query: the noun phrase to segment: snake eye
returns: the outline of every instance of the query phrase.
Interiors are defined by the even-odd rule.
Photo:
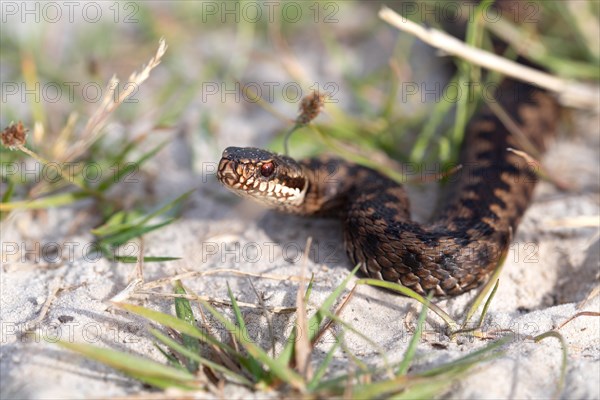
[[[262,165],[260,171],[262,176],[267,177],[269,177],[274,171],[274,166],[273,162],[269,162]]]

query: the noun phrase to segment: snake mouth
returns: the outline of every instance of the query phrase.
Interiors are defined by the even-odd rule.
[[[219,163],[217,174],[218,180],[227,187],[234,188],[240,181],[240,175],[236,171],[236,164],[234,161],[222,158]]]
[[[281,156],[259,149],[230,147],[225,150],[219,163],[217,175],[218,180],[228,188],[237,194],[246,197],[251,197],[261,202],[284,207],[288,204],[296,204],[303,201],[307,186],[306,179],[300,166],[294,161],[285,156]]]

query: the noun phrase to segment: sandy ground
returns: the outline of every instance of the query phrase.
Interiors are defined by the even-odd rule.
[[[597,295],[578,311],[577,306],[598,283],[599,243],[597,227],[577,227],[577,217],[598,215],[598,170],[586,167],[598,161],[598,135],[580,137],[557,143],[547,157],[548,167],[578,187],[577,192],[561,193],[547,183],[542,183],[518,233],[502,273],[500,287],[486,319],[486,330],[510,329],[521,338],[507,348],[507,355],[477,367],[469,378],[453,384],[448,396],[458,398],[543,398],[552,396],[561,367],[560,343],[552,338],[536,344],[527,338],[554,328],[579,311],[599,309]],[[142,386],[99,364],[85,360],[44,341],[19,335],[25,323],[35,320],[53,287],[62,288],[36,331],[39,335],[102,344],[160,360],[139,319],[109,310],[105,301],[125,287],[132,272],[131,266],[84,259],[75,245],[74,257],[58,263],[48,263],[56,255],[46,254],[46,259],[12,260],[2,266],[2,349],[0,355],[2,398],[68,398],[121,395],[138,392]],[[349,266],[342,249],[340,226],[336,221],[303,219],[252,209],[220,188],[213,178],[201,184],[178,222],[146,237],[148,253],[181,256],[182,261],[145,265],[146,281],[189,271],[206,271],[218,268],[232,268],[240,271],[282,275],[299,275],[300,256],[310,235],[315,242],[307,268],[316,281],[312,303],[318,305],[347,274]],[[409,339],[418,308],[414,301],[372,288],[362,286],[341,316],[384,349],[390,361],[400,360]],[[559,330],[567,341],[569,354],[564,398],[599,398],[600,323],[597,317],[579,317]],[[79,244],[88,243],[92,238],[69,234],[70,227],[77,222],[77,213],[86,210],[84,205],[79,209],[54,209],[35,214],[19,212],[3,225],[3,241],[28,244],[34,240],[51,244],[54,232],[65,232],[62,240]],[[256,295],[249,285],[250,279],[271,306],[294,306],[297,285],[289,281],[239,277],[225,273],[199,279],[187,279],[183,282],[198,293],[225,300],[227,281],[242,302],[257,303]],[[458,357],[485,344],[485,340],[452,340],[443,335],[438,318],[430,316],[424,341],[418,347],[416,370]],[[346,335],[347,344],[361,358],[375,364],[382,362],[378,350],[356,337]],[[250,309],[244,314],[258,341],[269,340],[265,320],[259,311]],[[457,319],[463,314],[472,294],[438,303]],[[276,338],[281,338],[294,322],[288,315],[274,316]],[[142,303],[172,312],[171,302],[147,296]],[[412,199],[426,201],[433,191],[412,190]],[[168,186],[181,184],[171,179],[159,183],[160,190],[170,191]],[[182,183],[200,179],[191,171],[180,177]],[[172,163],[172,153],[166,150],[161,165]],[[335,337],[331,336],[316,349],[323,352]],[[337,361],[343,370],[346,361],[342,353]],[[574,220],[573,227],[562,218]]]
[[[154,348],[142,320],[110,309],[106,301],[124,289],[133,276],[133,266],[85,256],[85,247],[94,240],[88,230],[96,224],[91,203],[84,201],[76,206],[35,212],[16,211],[2,225],[2,253],[0,315],[0,395],[1,399],[111,397],[138,393],[149,389],[101,364],[88,360],[41,340],[41,336],[103,345],[163,361],[162,355]],[[483,327],[486,333],[504,329],[516,333],[518,339],[506,348],[506,355],[477,366],[468,377],[452,383],[444,396],[456,398],[548,398],[554,395],[561,365],[561,345],[553,337],[534,344],[530,337],[555,328],[580,311],[600,311],[600,299],[595,295],[579,309],[578,305],[599,283],[600,133],[598,117],[578,112],[573,136],[564,132],[544,159],[549,170],[574,187],[566,193],[543,181],[536,190],[535,201],[524,217],[502,272],[499,288]],[[122,196],[148,196],[162,201],[196,187],[178,222],[145,236],[145,254],[182,257],[177,262],[145,264],[144,278],[149,281],[190,271],[202,272],[228,268],[255,274],[274,274],[285,278],[300,274],[301,257],[310,236],[314,241],[306,269],[316,277],[309,313],[347,276],[350,266],[342,247],[340,223],[332,220],[304,219],[261,210],[240,200],[219,185],[213,173],[222,148],[232,144],[261,145],[267,140],[265,134],[278,126],[278,122],[260,115],[249,119],[249,110],[234,103],[220,123],[218,139],[194,135],[189,129],[199,118],[192,108],[175,130],[160,133],[175,138],[148,166],[145,173],[152,178],[151,189],[139,183],[127,187]],[[347,347],[368,364],[381,365],[381,348],[391,363],[402,359],[420,307],[415,301],[369,287],[360,287],[341,317],[378,344],[380,350],[351,334],[345,336]],[[560,329],[568,347],[566,382],[561,398],[600,399],[600,318],[586,316],[575,319]],[[227,282],[241,302],[258,303],[251,281],[268,306],[294,306],[298,284],[287,279],[269,279],[221,273],[186,279],[183,283],[196,292],[217,299],[227,299]],[[487,344],[485,340],[463,338],[453,341],[444,335],[440,319],[431,314],[428,319],[424,339],[417,349],[415,372],[459,357]],[[437,191],[434,185],[409,188],[417,217],[424,220],[434,206]],[[270,342],[265,316],[257,309],[243,310],[252,335],[261,345]],[[454,318],[461,319],[473,293],[437,303]],[[293,318],[285,314],[272,316],[277,349],[293,325]],[[156,295],[131,300],[173,314],[172,302]],[[225,386],[227,397],[270,397],[274,394],[244,392],[233,386]],[[314,364],[319,362],[335,338],[335,330],[317,346]],[[27,323],[38,321],[34,338],[21,335]],[[344,372],[350,363],[344,354],[338,353],[334,362]],[[42,321],[37,320],[50,293],[57,293]],[[303,61],[308,69],[319,63],[309,57]],[[123,249],[124,254],[136,254],[139,246]],[[332,74],[315,67],[315,73]]]

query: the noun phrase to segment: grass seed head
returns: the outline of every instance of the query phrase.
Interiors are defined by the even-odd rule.
[[[317,117],[324,107],[326,96],[325,94],[322,94],[317,91],[313,91],[312,93],[304,97],[301,101],[299,108],[299,115],[295,122],[298,124],[305,125]]]
[[[3,146],[11,150],[14,150],[24,146],[26,140],[26,136],[27,129],[25,129],[21,121],[16,124],[12,123],[2,131],[1,136],[1,142]]]

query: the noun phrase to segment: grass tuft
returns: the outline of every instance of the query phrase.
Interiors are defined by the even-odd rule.
[[[220,382],[242,385],[252,390],[276,389],[283,393],[294,393],[315,397],[349,395],[354,398],[394,397],[407,398],[439,396],[452,381],[461,377],[471,368],[501,355],[500,348],[515,339],[513,334],[503,337],[474,352],[450,362],[427,369],[414,365],[415,372],[409,372],[423,331],[427,310],[436,307],[430,303],[431,296],[423,300],[424,305],[403,358],[395,364],[389,364],[384,351],[380,350],[382,366],[373,366],[352,354],[344,344],[344,336],[348,332],[359,335],[377,349],[376,344],[337,315],[352,296],[354,289],[343,299],[344,291],[358,266],[319,306],[305,324],[309,348],[301,351],[307,357],[305,365],[297,361],[299,341],[296,329],[291,330],[279,355],[270,355],[268,349],[261,349],[250,337],[241,310],[229,286],[228,290],[233,320],[201,298],[195,297],[201,310],[207,311],[218,325],[206,325],[208,320],[203,317],[204,327],[198,328],[191,303],[184,297],[174,298],[176,317],[128,303],[114,303],[117,307],[140,316],[162,328],[149,328],[149,332],[156,340],[155,345],[169,365],[165,365],[123,352],[87,345],[58,343],[64,347],[112,367],[136,379],[161,389],[174,388],[193,391],[210,389]],[[339,326],[335,341],[326,352],[313,374],[306,374],[307,366],[315,362],[313,349],[324,331],[330,329],[333,323]],[[341,350],[353,360],[358,370],[340,374],[333,364],[335,353]],[[223,329],[235,340],[233,345],[227,344],[212,333],[217,329]],[[175,281],[174,290],[177,295],[188,295],[181,282]],[[305,289],[299,284],[302,301],[309,301],[310,285]],[[336,312],[330,311],[336,302],[339,306]],[[297,313],[307,313],[302,307],[297,307]],[[160,331],[165,329],[171,333],[169,337]],[[202,369],[204,374],[194,373]],[[304,319],[298,314],[297,321]]]

